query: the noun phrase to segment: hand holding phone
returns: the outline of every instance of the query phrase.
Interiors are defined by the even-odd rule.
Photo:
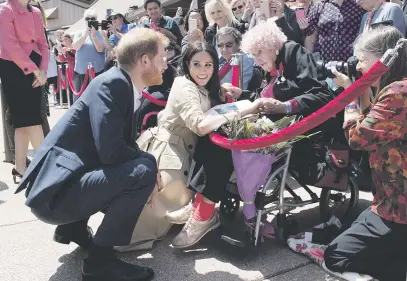
[[[302,19],[306,17],[305,15],[305,11],[304,8],[299,8],[294,12],[296,12],[296,16],[297,20]]]
[[[270,11],[270,7],[269,0],[261,0],[260,3],[260,9],[259,9],[260,11],[267,19],[271,17]]]
[[[188,25],[189,24],[188,30],[191,32],[197,29],[198,29],[198,23],[197,19],[194,19],[190,18],[189,21]]]

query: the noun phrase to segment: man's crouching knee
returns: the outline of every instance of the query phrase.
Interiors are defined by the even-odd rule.
[[[130,184],[131,188],[140,189],[147,189],[153,191],[156,183],[158,170],[157,165],[155,159],[147,158],[139,158],[132,160],[127,163],[135,168],[130,175],[132,181]]]

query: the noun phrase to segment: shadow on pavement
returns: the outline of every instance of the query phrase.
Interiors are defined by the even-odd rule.
[[[0,181],[0,192],[3,191],[10,189],[9,188],[9,186],[5,183],[2,181]]]
[[[198,244],[185,250],[176,250],[171,247],[171,239],[180,231],[180,227],[174,227],[163,241],[157,242],[152,250],[120,253],[117,255],[128,262],[150,267],[156,272],[155,281],[185,280],[190,281],[229,281],[260,280],[274,276],[280,272],[291,271],[311,262],[300,255],[295,255],[287,248],[280,245],[277,241],[267,240],[259,247],[255,248],[251,247],[243,248],[236,247],[226,243],[220,239],[221,230],[243,231],[242,216],[241,211],[236,219],[231,221],[225,221],[221,229],[211,232]],[[61,264],[49,281],[81,281],[81,269],[86,253],[78,248],[69,254],[60,257]],[[319,207],[307,210],[293,215],[298,221],[302,231],[319,223]],[[358,208],[349,216],[348,220],[353,220],[372,202],[360,200]]]

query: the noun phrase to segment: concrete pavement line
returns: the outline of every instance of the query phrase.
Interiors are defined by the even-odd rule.
[[[298,269],[309,265],[314,263],[311,261],[307,261],[291,268],[289,268],[283,269],[269,275],[265,276],[260,279],[254,280],[257,281],[266,281],[279,276]]]
[[[0,225],[0,228],[3,227],[13,226],[22,224],[29,223],[37,221],[40,221],[37,219],[33,219],[35,220],[24,221],[16,223],[8,224]]]

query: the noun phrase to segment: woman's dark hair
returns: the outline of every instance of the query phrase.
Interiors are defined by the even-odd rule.
[[[202,32],[205,32],[206,29],[209,25],[204,11],[197,9],[192,9],[191,11],[190,9],[184,18],[184,23],[185,21],[184,28],[184,29],[187,33],[189,30],[189,18],[191,13],[197,13],[201,15],[202,20],[203,24],[203,28]]]
[[[159,0],[145,0],[144,5],[144,9],[147,10],[147,5],[150,3],[156,3],[160,8],[161,6],[161,1]]]
[[[193,56],[202,51],[206,52],[212,57],[213,63],[213,74],[205,87],[209,92],[209,96],[211,100],[212,105],[219,104],[221,102],[220,95],[221,97],[220,81],[217,72],[219,68],[219,61],[218,54],[214,47],[206,42],[196,42],[188,46],[183,55],[181,59],[181,64],[180,68],[181,74],[185,75],[187,78],[195,83],[195,81],[191,78],[189,68],[190,62]]]

